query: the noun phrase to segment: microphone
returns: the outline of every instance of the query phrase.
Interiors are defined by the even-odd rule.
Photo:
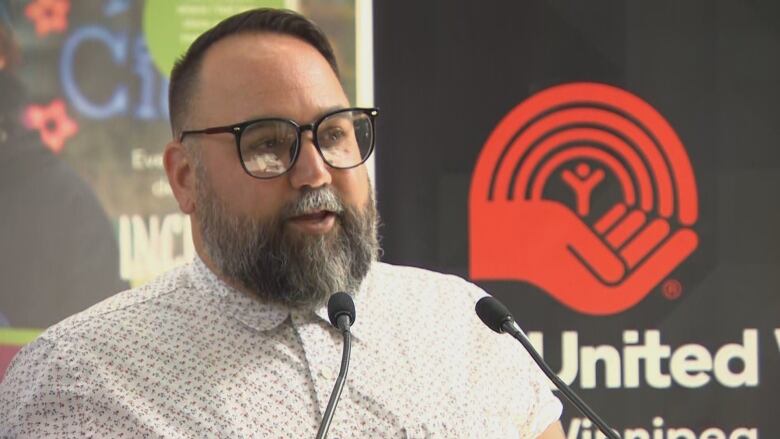
[[[330,297],[328,304],[328,316],[332,325],[343,331],[348,331],[355,320],[355,308],[353,300],[349,294],[342,292],[337,292]]]
[[[606,437],[613,439],[620,439],[619,435],[611,428],[573,391],[556,375],[535,350],[506,307],[496,299],[490,296],[485,296],[476,303],[475,311],[484,324],[497,333],[508,333],[518,340],[545,374],[564,395],[579,411],[593,422]]]
[[[331,324],[342,332],[343,338],[343,349],[340,370],[316,437],[318,439],[324,439],[327,435],[330,424],[344,386],[348,369],[351,350],[351,338],[350,327],[355,321],[355,308],[353,300],[349,294],[342,292],[337,292],[332,295],[328,302],[328,316]]]

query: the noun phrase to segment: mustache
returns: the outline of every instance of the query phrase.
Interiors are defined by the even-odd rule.
[[[345,209],[344,204],[331,188],[323,187],[323,188],[307,190],[296,200],[285,206],[282,211],[281,218],[285,220],[298,216],[318,211],[329,211],[339,215],[343,213]]]

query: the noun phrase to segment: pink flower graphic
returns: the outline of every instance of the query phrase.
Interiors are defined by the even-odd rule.
[[[78,124],[68,116],[64,102],[60,99],[56,99],[48,105],[31,105],[26,108],[24,116],[24,123],[28,128],[39,130],[41,139],[55,154],[61,151],[66,140],[74,135],[78,132]]]
[[[36,32],[41,37],[53,32],[64,32],[68,26],[68,14],[70,7],[70,0],[33,0],[25,9],[25,15],[34,23]]]

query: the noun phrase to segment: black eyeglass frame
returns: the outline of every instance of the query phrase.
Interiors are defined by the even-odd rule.
[[[285,174],[293,168],[300,152],[303,132],[307,130],[311,131],[315,148],[325,164],[332,168],[345,170],[357,167],[366,162],[373,152],[375,147],[376,133],[375,120],[379,113],[379,108],[349,107],[328,112],[309,124],[302,125],[290,119],[278,118],[263,118],[250,120],[231,125],[213,127],[197,130],[183,130],[178,138],[181,144],[187,135],[204,134],[233,133],[235,141],[237,153],[242,167],[249,176],[259,179],[272,179]],[[252,174],[246,167],[241,153],[240,140],[245,128],[257,123],[279,121],[292,124],[296,131],[296,140],[292,157],[288,168],[279,174],[265,177]],[[371,142],[368,151],[359,163],[346,167],[335,166],[329,163],[322,151],[316,134],[319,126],[325,119],[342,112],[360,112],[369,116],[372,132]]]

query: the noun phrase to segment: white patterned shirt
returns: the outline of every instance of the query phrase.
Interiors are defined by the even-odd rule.
[[[53,326],[17,355],[0,386],[0,437],[256,437],[289,438],[314,437],[338,374],[342,348],[342,334],[328,323],[326,308],[308,313],[266,303],[226,285],[197,258],[193,263],[171,271],[146,286],[121,293]],[[357,308],[349,375],[329,431],[330,438],[535,438],[560,416],[561,404],[549,390],[547,380],[513,338],[494,334],[475,317],[473,304],[486,293],[462,279],[420,269],[375,263],[353,300]]]

